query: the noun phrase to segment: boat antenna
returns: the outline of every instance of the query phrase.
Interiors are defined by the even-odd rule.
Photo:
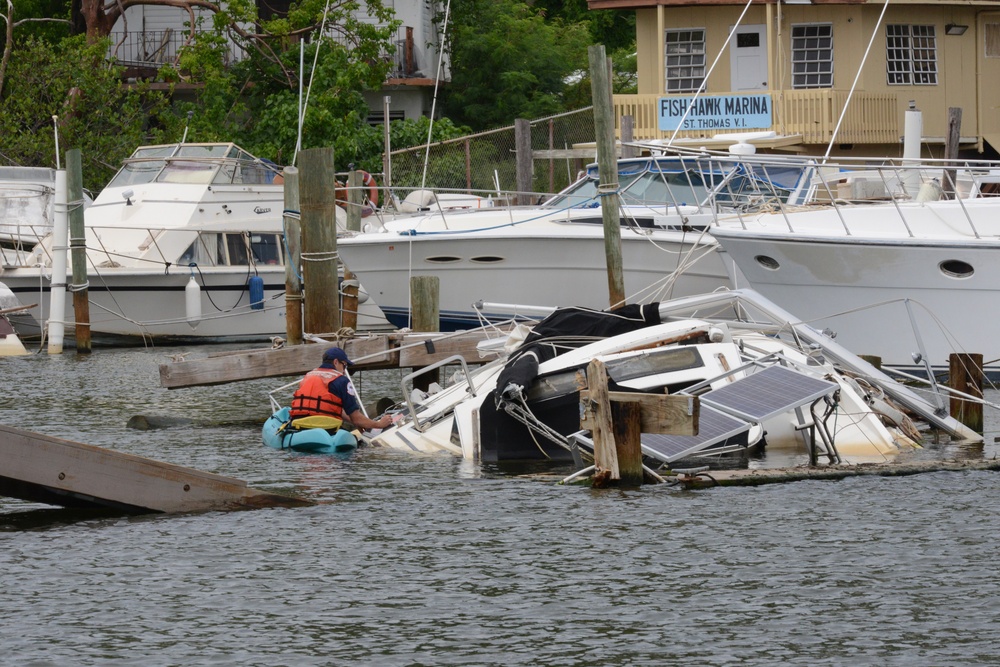
[[[830,140],[827,150],[824,156],[824,163],[829,157],[834,143],[837,137],[862,71],[876,36],[879,32],[886,10],[889,5],[889,0],[886,0],[884,4],[879,18],[872,32],[871,38],[869,42],[861,62],[857,69],[855,78],[844,104],[839,118]]]
[[[302,133],[304,122],[304,116],[308,105],[308,101],[315,74],[317,68],[318,56],[321,44],[321,38],[325,31],[325,26],[327,22],[330,4],[330,0],[327,0],[324,8],[323,17],[318,35],[312,68],[310,73],[309,84],[305,92],[305,97],[303,101],[301,91],[303,68],[303,44],[300,40],[300,109],[298,121],[298,132],[297,141],[291,164],[294,167],[298,152],[301,150],[302,137]]]
[[[190,122],[193,116],[194,111],[190,109],[187,113],[187,120],[182,138],[180,143],[185,144],[188,133]]]
[[[55,155],[56,161],[56,168],[57,170],[61,169],[60,162],[59,140],[58,125],[58,115],[52,115],[52,119],[54,124]]]
[[[695,103],[704,90],[705,86],[727,46],[731,43],[734,33],[741,24],[744,17],[750,7],[753,0],[748,0],[743,11],[731,30],[725,42],[717,54],[716,57],[695,94],[691,99],[668,142],[668,145],[672,145],[685,120],[689,114]]]
[[[447,30],[450,12],[450,0],[447,1],[445,15],[440,38],[438,41],[438,62],[433,94],[431,111],[426,146],[421,185],[421,190],[425,187],[428,168],[431,139],[435,115],[436,104],[443,65],[444,49],[444,38]]]

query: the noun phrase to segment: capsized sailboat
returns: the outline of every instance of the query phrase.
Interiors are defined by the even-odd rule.
[[[816,463],[848,463],[887,460],[920,446],[920,424],[939,429],[957,439],[980,441],[982,437],[948,416],[940,396],[925,396],[891,379],[823,334],[807,326],[751,290],[735,290],[604,312],[577,308],[559,309],[534,327],[513,349],[418,404],[409,398],[403,421],[372,439],[374,444],[410,451],[445,452],[480,461],[529,460],[570,461],[593,454],[589,434],[580,428],[580,391],[585,385],[584,370],[593,358],[604,362],[614,390],[697,396],[701,404],[697,435],[642,435],[642,453],[650,464],[669,467],[693,457],[703,458],[757,447],[802,449]]]

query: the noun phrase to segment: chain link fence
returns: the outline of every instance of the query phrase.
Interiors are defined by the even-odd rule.
[[[517,189],[515,127],[510,126],[433,144],[397,150],[390,153],[389,170],[392,185],[403,197],[409,190],[421,188],[468,193],[502,199]],[[577,172],[593,160],[569,155],[574,144],[595,143],[594,116],[592,106],[575,111],[530,121],[532,160],[532,191],[538,193],[554,193],[564,188],[576,179]]]

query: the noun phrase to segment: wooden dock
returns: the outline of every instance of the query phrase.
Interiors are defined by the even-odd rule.
[[[0,425],[0,459],[4,462],[0,484],[0,495],[69,508],[106,508],[131,513],[166,513],[313,505],[311,501],[259,491],[248,487],[245,481],[200,471],[119,452]]]
[[[433,364],[455,355],[462,355],[470,365],[490,362],[494,357],[481,358],[477,345],[488,337],[485,331],[478,330],[467,332],[447,334],[435,333],[394,333],[352,338],[342,342],[310,343],[276,349],[265,349],[215,354],[203,359],[187,360],[161,364],[159,369],[161,386],[168,389],[219,384],[263,378],[302,375],[320,365],[322,352],[329,346],[340,345],[354,363],[351,370],[398,368],[419,368]],[[491,335],[495,338],[500,335],[493,331]]]

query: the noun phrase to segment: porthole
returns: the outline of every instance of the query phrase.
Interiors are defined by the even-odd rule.
[[[959,260],[947,260],[939,263],[939,268],[944,275],[955,278],[970,278],[974,273],[974,268],[966,262]]]
[[[454,263],[462,261],[460,257],[452,256],[434,256],[425,258],[425,261],[428,263],[439,264]]]
[[[476,263],[490,264],[497,263],[505,261],[504,257],[494,256],[478,256],[470,259],[471,262]]]
[[[761,266],[767,269],[772,270],[777,270],[780,266],[777,260],[771,257],[763,255],[759,255],[755,257],[755,261]]]

